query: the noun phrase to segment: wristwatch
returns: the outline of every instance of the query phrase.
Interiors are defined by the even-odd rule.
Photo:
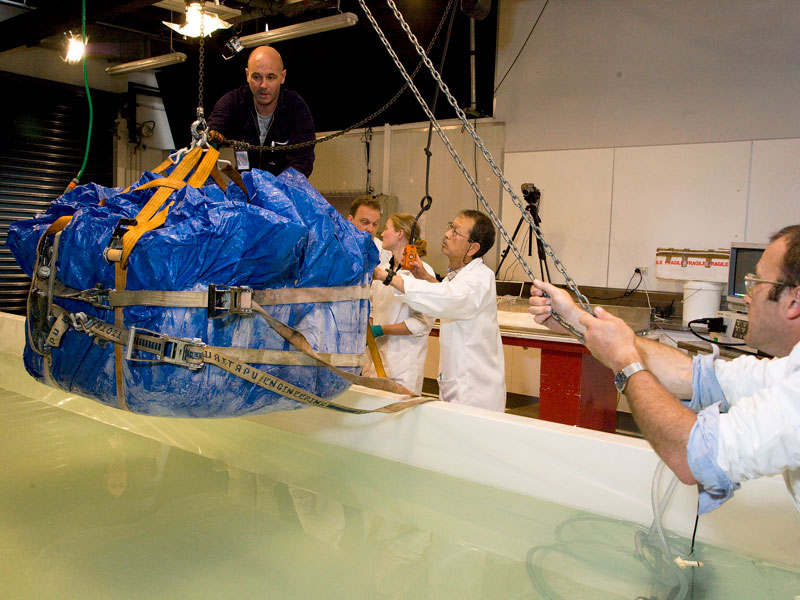
[[[623,393],[629,379],[634,374],[647,368],[644,365],[638,362],[634,362],[626,366],[615,374],[614,381],[616,387],[619,393]]]

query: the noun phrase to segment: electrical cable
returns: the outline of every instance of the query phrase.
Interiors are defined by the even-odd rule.
[[[651,315],[653,315],[653,324],[661,331],[661,335],[665,336],[668,339],[677,347],[677,341],[671,336],[667,332],[662,326],[661,321],[667,321],[662,317],[656,316],[653,310],[649,295],[649,291],[646,284],[646,279],[643,283],[644,287],[644,291],[647,299],[648,305]]]
[[[82,31],[82,40],[84,52],[83,55],[83,77],[89,108],[89,121],[86,141],[83,162],[76,177],[71,180],[64,191],[64,193],[72,190],[79,184],[85,170],[88,160],[93,124],[93,107],[90,89],[88,84],[87,65],[86,67],[87,55],[86,18],[86,0],[82,0],[82,13],[81,17]]]
[[[550,0],[546,0],[526,39],[513,61],[494,90],[493,94],[496,95],[499,89],[514,66],[517,60],[523,51],[531,37],[549,1]]]
[[[589,298],[596,300],[614,300],[626,298],[632,295],[642,284],[643,280],[643,276],[640,270],[636,269],[629,279],[628,283],[626,285],[626,289],[624,293],[620,296],[608,297],[601,297],[584,294]],[[630,286],[633,279],[637,275],[639,275],[639,280],[634,288],[631,289]]]
[[[515,257],[514,259],[506,268],[500,281],[509,281],[509,277],[514,275],[514,270],[519,264],[519,259]],[[520,245],[524,246],[530,235],[530,228],[524,235],[521,241]],[[508,272],[511,271],[511,273]]]
[[[690,551],[687,556],[690,557],[694,556],[695,541],[699,520],[699,498],[698,500],[698,504],[694,526],[692,535],[691,540]],[[694,598],[694,579],[696,566],[692,566],[691,583],[690,582],[691,594],[691,600],[695,599]]]

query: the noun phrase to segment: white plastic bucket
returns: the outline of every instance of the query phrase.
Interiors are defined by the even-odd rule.
[[[724,284],[704,281],[686,281],[683,287],[683,302],[682,321],[685,326],[690,321],[695,319],[715,317],[720,306],[721,296],[723,290]]]

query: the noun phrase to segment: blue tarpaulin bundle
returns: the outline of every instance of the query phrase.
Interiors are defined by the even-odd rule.
[[[88,183],[56,199],[44,214],[11,225],[7,242],[21,268],[35,279],[28,310],[28,342],[23,358],[28,372],[38,380],[113,406],[121,406],[116,380],[120,362],[124,381],[124,408],[142,414],[185,417],[226,417],[297,408],[304,405],[210,363],[192,367],[154,359],[140,350],[115,358],[114,343],[81,329],[79,320],[113,326],[115,311],[105,306],[104,293],[115,288],[115,266],[102,258],[122,217],[133,220],[157,190],[136,188],[160,177],[147,171],[129,192]],[[170,194],[171,205],[164,225],[142,235],[128,257],[126,291],[207,292],[210,286],[273,290],[339,287],[367,290],[379,254],[369,235],[356,230],[298,173],[291,169],[277,177],[257,169],[243,176],[247,192],[232,184],[224,190],[211,180],[198,189],[188,185]],[[195,340],[209,347],[296,352],[292,347],[258,314],[226,314],[212,320],[209,307],[159,306],[145,304],[122,307],[123,326],[171,338]],[[315,352],[360,357],[364,352],[369,307],[367,298],[271,305],[263,307],[272,317],[301,333]],[[340,394],[351,384],[324,367],[305,364],[251,363],[247,364],[326,400]],[[72,217],[54,242],[44,235],[58,217]],[[53,344],[56,316],[61,315],[66,325]],[[359,374],[360,366],[345,366],[343,370]]]

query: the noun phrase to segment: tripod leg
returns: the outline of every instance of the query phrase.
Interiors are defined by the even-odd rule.
[[[537,239],[537,248],[540,265],[540,269],[542,276],[542,280],[550,282],[551,281],[550,277],[549,268],[547,264],[545,251],[544,246],[541,241]],[[545,271],[546,273],[546,280],[545,277]]]
[[[501,267],[507,256],[511,247],[510,243],[502,253],[500,261],[495,272],[495,277],[499,274]],[[524,220],[524,217],[521,216],[511,237],[512,243],[515,239]]]

